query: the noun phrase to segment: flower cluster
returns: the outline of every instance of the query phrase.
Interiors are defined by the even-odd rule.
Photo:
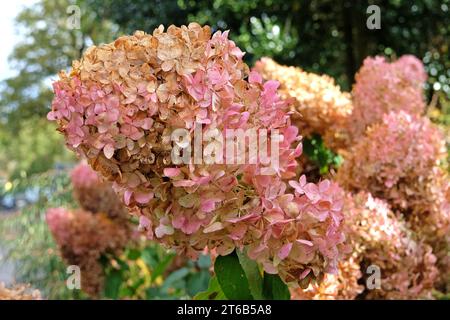
[[[438,170],[439,165],[445,157],[445,144],[441,132],[426,118],[410,115],[401,111],[396,113],[392,112],[384,116],[382,122],[374,125],[368,129],[366,136],[361,138],[352,148],[338,172],[337,181],[348,190],[367,190],[377,197],[387,200],[395,209],[410,210],[420,207],[425,202],[425,208],[429,203],[430,198],[425,188],[428,182],[433,176],[433,172]]]
[[[353,300],[364,291],[364,287],[357,282],[363,277],[360,268],[360,263],[350,256],[350,258],[341,260],[338,264],[338,270],[337,274],[326,274],[322,282],[321,283],[311,284],[307,289],[291,289],[291,298],[294,300]]]
[[[289,181],[289,185],[294,189],[294,194],[285,194],[278,197],[277,202],[282,210],[267,210],[264,215],[271,225],[266,227],[260,238],[249,246],[248,253],[249,257],[261,262],[267,273],[276,273],[277,267],[279,274],[286,283],[291,283],[294,288],[297,284],[302,287],[306,287],[317,278],[322,279],[324,269],[326,273],[336,273],[338,259],[346,249],[343,243],[345,238],[342,232],[342,225],[343,217],[342,213],[343,199],[341,195],[341,190],[338,185],[327,180],[323,180],[319,184],[307,183],[304,175],[297,181]]]
[[[296,159],[302,152],[297,128],[290,125],[286,102],[280,100],[277,94],[278,83],[274,81],[263,82],[260,73],[250,72],[242,60],[244,54],[228,37],[228,32],[217,32],[211,36],[210,28],[193,23],[182,27],[169,26],[166,33],[161,25],[151,35],[138,31],[132,36],[121,37],[112,43],[88,49],[81,60],[74,63],[70,74],[60,73],[60,80],[54,83],[55,98],[48,119],[57,121],[69,147],[86,157],[90,165],[106,179],[114,182],[114,187],[131,213],[139,217],[141,229],[150,237],[194,259],[204,248],[216,249],[218,254],[226,255],[236,247],[249,246],[249,255],[262,263],[267,272],[280,273],[287,282],[307,281],[321,276],[323,272],[334,269],[343,239],[341,224],[341,202],[335,195],[337,186],[326,181],[319,185],[309,184],[305,181],[295,182],[295,193],[287,193],[288,187],[287,181],[295,176]],[[253,129],[257,131],[279,132],[279,163],[267,165],[246,146],[243,152],[246,159],[252,159],[246,164],[224,164],[218,151],[214,163],[197,162],[193,158],[187,163],[175,163],[172,156],[185,141],[173,141],[172,133],[178,129],[188,129],[190,141],[197,130],[213,138],[229,129]]]
[[[292,297],[302,299],[353,299],[357,298],[376,299],[397,299],[430,298],[438,275],[438,270],[435,265],[436,259],[430,246],[416,240],[413,233],[408,229],[405,221],[393,213],[386,202],[372,197],[369,193],[361,192],[354,195],[347,194],[344,207],[346,234],[353,251],[339,264],[339,273],[335,276],[329,276],[319,285],[312,285],[305,291],[295,290]],[[371,273],[366,272],[371,265],[380,269],[380,287],[371,289],[368,285],[362,286]]]
[[[412,230],[416,233],[418,238],[422,239],[432,246],[434,255],[438,258],[437,264],[440,272],[439,283],[435,286],[443,292],[449,291],[450,267],[450,181],[447,173],[440,168],[433,168],[428,178],[422,182],[423,186],[421,190],[424,194],[417,201],[411,204],[412,210],[407,216],[408,222]]]
[[[37,290],[31,290],[29,286],[25,285],[16,285],[10,288],[7,288],[4,283],[0,282],[0,300],[41,300],[41,295],[39,291]]]
[[[315,133],[320,134],[329,148],[338,149],[344,145],[343,137],[338,129],[344,126],[346,119],[351,113],[353,108],[350,94],[341,90],[338,85],[335,84],[334,79],[326,75],[320,75],[306,72],[299,68],[288,66],[283,66],[278,64],[270,58],[263,58],[255,64],[255,69],[261,72],[265,79],[273,79],[280,82],[280,92],[283,98],[293,101],[291,106],[293,123],[299,128],[301,133],[306,136]]]
[[[396,113],[392,112],[384,116],[382,122],[369,127],[365,136],[355,145],[351,149],[342,166],[338,172],[337,179],[344,188],[355,191],[362,190],[367,190],[377,197],[384,199],[396,210],[400,211],[418,239],[423,240],[433,248],[433,253],[438,259],[441,287],[445,287],[445,283],[448,279],[450,262],[448,255],[450,244],[449,234],[450,230],[450,191],[448,175],[440,166],[445,158],[445,142],[439,130],[426,118],[410,115],[401,111]]]
[[[100,259],[103,255],[108,254],[118,255],[129,240],[129,234],[121,225],[113,222],[107,215],[102,213],[96,214],[87,211],[81,210],[70,211],[63,208],[53,208],[48,210],[46,217],[49,228],[52,233],[64,259],[67,264],[79,266],[81,271],[81,286],[83,291],[93,297],[97,297],[101,292],[104,280],[103,269]]]
[[[366,298],[400,299],[423,298],[430,298],[434,284],[438,275],[438,271],[435,265],[436,259],[432,252],[432,248],[426,244],[415,239],[413,233],[407,228],[407,224],[402,217],[394,214],[386,202],[372,197],[370,193],[360,192],[355,195],[347,195],[345,207],[347,234],[351,242],[354,251],[358,256],[361,263],[361,273],[367,274],[365,269],[371,265],[379,266],[381,273],[381,290],[372,290],[368,287],[365,293]]]
[[[132,228],[126,208],[122,204],[109,184],[102,181],[92,169],[87,164],[81,163],[71,171],[71,178],[74,196],[82,209],[78,210],[69,210],[62,208],[53,208],[48,210],[46,217],[49,228],[61,252],[62,257],[68,264],[79,266],[82,274],[81,283],[83,291],[93,297],[98,297],[102,289],[104,280],[103,269],[100,258],[108,254],[115,255],[119,254],[129,242],[132,234]]]
[[[353,102],[354,107],[351,115],[347,120],[346,130],[350,136],[349,139],[354,142],[364,135],[367,128],[371,125],[382,121],[383,115],[392,112],[404,111],[412,115],[419,115],[424,112],[425,104],[423,91],[423,87],[427,77],[422,62],[413,56],[406,55],[391,63],[386,61],[384,57],[369,57],[365,59],[361,68],[355,76],[356,82],[352,90]]]
[[[126,224],[128,219],[128,212],[127,210],[112,188],[110,183],[101,180],[95,171],[91,169],[86,163],[80,163],[71,171],[71,180],[73,188],[73,197],[84,210],[94,213],[104,213],[108,215],[108,217],[116,221],[121,220]]]

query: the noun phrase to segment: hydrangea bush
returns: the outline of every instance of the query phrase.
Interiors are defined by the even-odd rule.
[[[365,190],[382,199],[386,200],[406,221],[409,227],[416,237],[433,248],[433,253],[438,259],[437,264],[440,271],[438,288],[445,290],[449,274],[450,225],[449,194],[449,179],[444,167],[444,160],[446,156],[445,141],[440,130],[426,118],[409,114],[404,111],[386,113],[381,123],[375,124],[368,129],[365,136],[361,138],[350,150],[342,166],[338,171],[337,180],[344,188],[354,191]]]
[[[369,193],[363,191],[353,195],[347,192],[344,210],[346,215],[345,226],[347,236],[353,251],[339,263],[339,271],[337,275],[328,275],[320,285],[312,285],[305,290],[293,290],[293,299],[403,299],[432,298],[432,292],[438,277],[438,270],[436,266],[436,258],[432,252],[432,248],[415,237],[414,233],[409,230],[404,219],[393,213],[388,204],[384,201],[375,198]],[[379,268],[381,275],[380,288],[368,278],[367,268],[371,266]],[[369,285],[374,285],[373,289]]]
[[[441,132],[427,118],[421,117],[425,107],[422,87],[426,77],[422,63],[413,56],[404,56],[390,64],[380,57],[366,59],[363,66],[356,76],[356,83],[352,92],[352,102],[339,117],[330,116],[330,112],[337,104],[326,105],[324,95],[313,80],[309,81],[306,73],[297,68],[280,66],[266,57],[257,63],[256,69],[262,70],[267,80],[272,77],[281,80],[285,99],[295,98],[298,105],[304,105],[299,122],[294,122],[300,129],[308,125],[312,132],[319,132],[330,146],[344,155],[344,164],[338,171],[337,181],[349,192],[344,205],[345,233],[353,251],[339,263],[337,274],[326,275],[322,283],[312,284],[305,290],[293,290],[293,298],[306,299],[338,299],[373,298],[396,299],[431,298],[434,287],[445,292],[449,277],[449,234],[450,212],[449,181],[444,162],[446,153],[445,142]],[[370,263],[382,267],[382,289],[369,291],[363,286],[365,270]],[[312,118],[328,113],[328,119],[316,121],[324,126],[322,130],[311,121],[307,109],[312,113]]]
[[[449,269],[450,186],[444,166],[445,144],[441,132],[422,115],[425,105],[422,89],[426,77],[421,62],[412,56],[404,56],[390,64],[380,57],[366,59],[358,75],[351,95],[341,91],[331,78],[307,73],[297,68],[281,66],[268,58],[263,58],[251,72],[242,60],[244,54],[228,37],[228,32],[211,33],[211,28],[194,23],[183,27],[156,28],[151,35],[138,30],[133,36],[124,36],[109,44],[89,48],[80,61],[75,61],[70,73],[61,72],[54,86],[55,96],[48,119],[56,122],[69,148],[85,158],[93,169],[112,183],[119,200],[107,185],[87,168],[78,167],[73,176],[76,198],[88,212],[100,208],[106,215],[89,215],[90,219],[127,219],[127,211],[138,218],[140,229],[147,237],[177,251],[179,255],[194,259],[207,250],[221,266],[246,258],[257,261],[266,274],[278,274],[284,282],[292,286],[292,299],[393,299],[432,298],[433,289],[445,290]],[[324,180],[311,184],[302,172],[302,146],[300,134],[307,136],[320,135],[327,146],[343,154],[345,160],[334,181]],[[279,161],[267,163],[248,146],[231,152],[231,156],[245,158],[245,163],[230,160],[227,148],[223,148],[223,134],[230,130],[268,132],[269,156],[278,151]],[[73,223],[72,212],[57,209],[49,214],[49,224],[57,238],[67,237],[65,228],[56,226]],[[372,291],[367,286],[369,265],[379,267],[382,273],[381,287]],[[193,141],[195,150],[180,161],[174,161],[174,155],[183,154]],[[115,235],[104,230],[101,241],[110,244]],[[198,132],[208,141],[200,140],[200,154],[195,151]],[[180,128],[188,135],[173,137]],[[227,281],[218,273],[217,278],[220,285]],[[70,243],[70,250],[77,248],[77,243]],[[99,244],[95,244],[104,251],[110,250]],[[96,221],[97,228],[102,227],[102,221]]]

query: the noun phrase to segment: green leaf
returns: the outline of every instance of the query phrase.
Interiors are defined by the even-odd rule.
[[[141,255],[141,252],[139,250],[135,249],[130,249],[128,252],[128,258],[133,261],[138,259]]]
[[[209,284],[210,276],[210,275],[208,270],[203,270],[193,273],[189,274],[187,280],[187,292],[190,296],[194,296],[197,293],[202,291],[207,290]]]
[[[271,300],[290,300],[290,294],[289,290],[287,286],[281,279],[278,275],[271,275],[273,274],[264,273],[264,286],[263,290],[265,298]]]
[[[217,257],[214,268],[220,286],[226,297],[231,300],[252,300],[253,298],[249,288],[249,284],[247,278],[243,269],[235,252],[234,252],[229,255]]]
[[[164,256],[162,260],[157,264],[151,275],[153,281],[158,277],[164,273],[164,272],[170,264],[175,256],[176,255],[172,253],[168,253],[168,254]]]
[[[186,268],[182,268],[173,272],[165,279],[163,284],[162,286],[162,290],[166,290],[170,288],[179,288],[180,284],[189,273],[189,270]]]
[[[248,257],[245,251],[236,250],[237,255],[239,259],[240,264],[244,271],[249,284],[249,288],[252,295],[254,299],[259,300],[264,299],[263,292],[263,279],[259,268],[257,263],[253,260]]]
[[[220,286],[218,280],[216,276],[215,276],[210,279],[208,288],[206,291],[198,293],[198,294],[194,296],[193,300],[225,300],[227,299]]]
[[[209,268],[211,264],[211,260],[209,255],[205,255],[201,254],[199,258],[197,263],[199,267],[199,268],[203,269],[207,269]]]
[[[107,275],[106,277],[104,291],[104,296],[107,298],[113,299],[117,299],[119,297],[119,293],[120,287],[122,283],[122,278],[121,274],[122,274],[120,270],[112,269]]]

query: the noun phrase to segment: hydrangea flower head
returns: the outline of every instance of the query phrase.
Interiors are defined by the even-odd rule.
[[[97,174],[90,166],[83,162],[80,162],[71,172],[71,180],[73,188],[73,195],[75,199],[82,208],[93,213],[104,213],[116,221],[120,220],[124,225],[124,226],[128,224],[128,212],[122,202],[112,188],[111,183],[104,181]]]
[[[440,165],[445,157],[445,142],[439,129],[427,119],[400,111],[384,115],[382,122],[374,125],[368,129],[366,136],[360,139],[350,151],[338,173],[338,181],[346,188],[350,190],[367,190],[377,197],[388,200],[395,208],[404,209],[414,205],[424,193],[425,181],[431,177],[434,169]]]
[[[360,192],[353,195],[349,193],[346,194],[344,209],[347,240],[352,249],[348,254],[339,264],[337,275],[326,275],[323,282],[319,284],[312,284],[305,290],[292,290],[293,299],[403,299],[432,298],[432,292],[437,282],[438,274],[435,257],[430,246],[416,240],[415,235],[408,228],[404,219],[394,214],[386,202],[375,198],[368,192]],[[373,270],[368,273],[369,267],[378,268],[381,276],[380,287],[375,289],[367,286],[368,276],[373,274]]]
[[[132,36],[124,36],[109,44],[90,48],[79,62],[74,62],[71,74],[60,73],[60,80],[54,83],[55,98],[48,119],[57,121],[69,147],[86,157],[91,167],[107,180],[112,181],[115,189],[131,213],[139,217],[141,229],[151,238],[194,258],[206,247],[224,255],[230,253],[236,247],[251,246],[253,257],[262,262],[267,271],[283,274],[285,279],[299,281],[304,274],[313,279],[336,264],[342,235],[340,226],[341,216],[331,186],[311,199],[304,193],[285,193],[288,188],[287,180],[295,177],[296,159],[302,152],[297,128],[291,125],[286,102],[280,99],[277,93],[278,83],[274,81],[263,82],[259,73],[250,72],[242,60],[244,54],[228,37],[228,32],[217,32],[212,35],[209,27],[193,23],[182,27],[171,26],[165,31],[162,25],[150,35],[139,31]],[[252,155],[248,147],[240,154],[251,160],[244,164],[226,163],[219,152],[211,164],[191,158],[186,162],[174,163],[173,154],[184,141],[173,141],[173,133],[178,129],[187,130],[190,141],[194,141],[196,131],[210,136],[210,142],[229,129],[274,132],[279,131],[279,162],[267,164]],[[286,228],[291,228],[293,233],[286,234]],[[268,140],[269,146],[273,140],[272,135]]]
[[[94,171],[87,165],[83,163],[80,163],[72,170],[70,175],[71,177],[72,186],[75,188],[81,188],[94,185],[100,182],[100,179],[95,171]]]
[[[49,228],[64,260],[70,265],[78,265],[83,273],[81,283],[83,291],[93,297],[98,297],[102,289],[104,282],[103,268],[100,259],[107,254],[118,255],[129,244],[133,234],[133,227],[128,212],[115,193],[109,183],[105,182],[86,164],[82,162],[71,171],[71,177],[74,197],[81,208],[80,210],[70,210],[63,208],[51,208],[47,210],[46,219]]]
[[[347,129],[350,136],[350,140],[354,142],[364,135],[367,128],[371,125],[382,121],[384,115],[390,112],[396,112],[403,111],[413,115],[420,115],[424,112],[425,104],[423,89],[427,76],[422,62],[412,55],[406,55],[393,62],[386,61],[384,57],[369,57],[364,60],[363,65],[356,75],[356,82],[353,87],[352,94],[354,107],[351,115],[348,119]]]
[[[128,229],[120,224],[114,222],[105,214],[94,214],[90,212],[82,210],[71,211],[63,208],[52,208],[47,211],[46,219],[53,236],[60,250],[62,257],[67,264],[79,266],[82,272],[81,283],[82,290],[93,297],[97,297],[101,292],[103,286],[104,280],[103,268],[100,259],[106,253],[118,255],[128,242],[130,235]]]

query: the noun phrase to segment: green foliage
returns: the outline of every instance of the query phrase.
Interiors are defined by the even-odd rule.
[[[314,163],[319,167],[320,173],[322,175],[328,173],[331,169],[336,168],[341,164],[342,160],[340,156],[336,154],[325,146],[321,137],[317,135],[312,136],[314,137],[308,138],[303,140],[303,149],[306,156]]]
[[[65,282],[67,278],[66,266],[59,255],[59,251],[46,224],[45,215],[48,208],[61,206],[69,208],[74,208],[76,204],[72,198],[72,190],[69,177],[66,170],[48,172],[23,179],[16,179],[7,192],[3,192],[3,196],[13,196],[17,197],[29,193],[33,194],[34,202],[23,208],[20,213],[16,213],[0,218],[0,230],[2,247],[7,250],[7,257],[1,263],[12,262],[15,266],[15,277],[18,282],[27,283],[40,290],[45,298],[52,299],[84,299],[88,297],[79,290],[68,290]],[[115,299],[160,299],[191,298],[197,293],[207,288],[210,277],[209,269],[211,264],[209,256],[201,256],[198,261],[184,261],[175,265],[176,254],[142,238],[134,242],[119,256],[106,256],[102,257],[105,275],[105,284],[102,298]]]
[[[193,298],[197,300],[223,300],[227,299],[234,300],[286,300],[290,299],[290,294],[287,286],[278,275],[263,274],[255,261],[249,259],[245,251],[237,250],[226,256],[217,256],[214,267],[215,276],[211,279],[207,290],[199,293]]]
[[[448,19],[450,0],[438,1],[430,0],[424,1],[402,0],[359,1],[344,0],[338,4],[332,0],[257,0],[249,1],[227,0],[172,0],[160,1],[138,0],[131,3],[126,0],[88,0],[87,3],[93,7],[101,17],[108,18],[115,22],[127,33],[131,33],[135,30],[151,31],[160,24],[168,25],[173,24],[180,25],[195,21],[204,24],[209,24],[215,29],[232,30],[231,36],[241,48],[247,51],[247,61],[251,64],[262,56],[270,56],[285,64],[300,66],[310,71],[328,74],[336,78],[344,88],[349,89],[355,72],[359,67],[366,56],[381,54],[389,56],[398,56],[404,54],[413,54],[423,58],[428,67],[431,85],[439,81],[442,89],[446,85],[445,92],[450,95],[448,68],[448,38],[450,30]],[[381,9],[381,30],[371,30],[367,28],[366,21],[369,15],[365,12],[370,4],[377,4]]]
[[[161,255],[161,258],[152,262],[154,266],[153,270],[164,270],[157,277],[156,274],[152,275],[153,282],[145,292],[145,299],[189,299],[199,292],[207,289],[210,278],[210,274],[209,270],[210,264],[210,260],[209,256],[201,256],[198,261],[187,261],[180,267],[173,270],[168,268],[167,258]],[[175,258],[175,256],[172,252],[171,258]]]
[[[208,287],[206,291],[200,292],[196,295],[194,296],[194,300],[226,300],[226,297],[219,284],[218,280],[219,279],[215,276],[210,279],[210,281]]]
[[[264,298],[263,291],[263,279],[258,264],[253,260],[247,257],[246,251],[236,250],[237,255],[241,266],[245,273],[246,277],[248,281],[250,291],[254,299],[259,300]]]
[[[197,293],[207,288],[210,277],[209,268],[211,263],[209,256],[202,255],[198,261],[185,261],[180,265],[175,263],[176,256],[174,252],[168,251],[155,243],[144,241],[133,247],[128,248],[124,254],[119,257],[115,257],[106,260],[105,265],[106,280],[104,293],[104,297],[114,299],[188,299],[192,297]]]
[[[62,140],[54,130],[54,126],[46,123],[45,117],[50,108],[53,95],[50,84],[60,70],[67,70],[72,61],[80,58],[83,50],[93,43],[109,42],[113,39],[116,28],[111,22],[99,20],[95,13],[84,5],[84,1],[77,2],[82,12],[79,30],[68,28],[67,23],[69,15],[65,10],[74,2],[69,0],[42,0],[24,9],[15,20],[22,40],[13,50],[9,63],[17,75],[0,82],[0,164],[0,176],[9,179],[26,176],[45,171],[53,167],[56,162],[68,159],[67,152],[64,148]]]
[[[282,281],[279,276],[265,273],[264,278],[263,290],[265,298],[271,300],[290,300],[290,293],[288,287]]]
[[[0,233],[2,237],[2,244],[8,252],[7,258],[3,262],[12,261],[16,267],[15,276],[17,281],[23,283],[31,283],[33,287],[40,289],[44,297],[50,298],[67,299],[79,298],[84,296],[78,291],[67,290],[65,282],[67,274],[65,265],[58,254],[58,250],[55,244],[45,221],[45,215],[47,207],[58,207],[72,202],[71,197],[70,180],[64,171],[51,171],[28,179],[25,187],[22,181],[15,183],[8,193],[17,195],[32,190],[37,198],[35,203],[27,206],[19,213],[0,218]]]
[[[214,267],[217,278],[220,286],[226,297],[231,300],[250,300],[253,298],[249,288],[249,282],[236,254],[237,253],[233,253],[226,256],[221,256],[217,257]]]
[[[79,30],[68,28],[67,22],[69,15],[66,11],[69,5],[74,3],[69,0],[42,0],[37,3],[24,9],[16,19],[17,26],[21,32],[22,42],[15,47],[10,59],[10,63],[18,75],[4,81],[1,94],[0,115],[2,120],[8,120],[7,126],[16,129],[23,119],[36,116],[45,117],[50,105],[52,94],[48,83],[49,77],[53,77],[61,70],[67,69],[73,60],[80,58],[83,51],[89,44],[109,41],[113,39],[110,31],[114,29],[110,22],[102,21],[85,6],[83,0],[77,3],[82,11]]]
[[[0,139],[0,147],[3,151],[0,155],[0,168],[4,168],[0,174],[11,180],[24,179],[36,173],[46,172],[53,167],[55,163],[74,162],[74,155],[65,146],[63,136],[56,132],[55,124],[50,123],[44,119],[35,118],[25,119],[20,123],[18,131],[0,131],[0,135],[3,139]]]

